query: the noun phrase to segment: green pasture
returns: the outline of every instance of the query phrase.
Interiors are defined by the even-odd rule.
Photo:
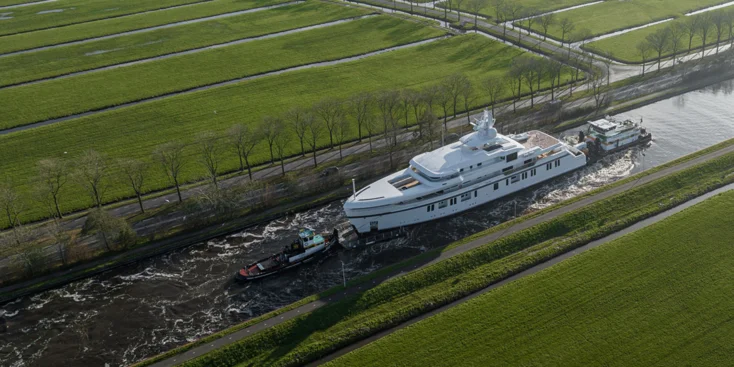
[[[129,16],[98,20],[56,28],[5,36],[0,43],[0,54],[93,38],[134,30],[201,18],[238,11],[267,6],[288,1],[286,0],[212,0],[185,7],[168,9],[161,11],[129,15]]]
[[[265,365],[304,365],[341,348],[483,289],[490,285],[587,243],[623,229],[640,220],[673,207],[689,199],[734,180],[731,174],[734,169],[734,153],[722,156],[648,183],[639,185],[614,196],[579,208],[529,228],[508,235],[437,263],[382,282],[374,287],[294,319],[272,327],[183,364],[188,367],[258,366]],[[434,259],[441,252],[490,233],[504,233],[515,221],[491,228],[468,239],[459,241],[443,249],[432,250],[404,262],[403,267],[409,269]],[[391,354],[390,366],[413,363],[425,365],[457,365],[484,366],[483,362],[470,360],[464,364],[447,358],[445,363],[438,354],[429,364],[426,359],[398,358]],[[444,343],[456,343],[456,349],[468,344],[467,337],[450,338],[442,334],[429,338],[424,334],[421,348],[427,352],[436,350]],[[490,356],[507,345],[507,339],[503,339],[504,345],[498,342],[482,352],[473,349],[474,354],[483,353]],[[501,365],[546,365],[541,363],[509,363],[502,361]],[[492,320],[504,316],[498,310],[487,308],[484,313],[498,313]],[[536,307],[553,308],[554,304],[540,304]],[[490,330],[495,325],[488,322],[482,326]],[[440,337],[444,339],[440,344],[432,342]],[[343,364],[347,365],[360,358],[353,358]],[[555,361],[551,365],[566,365]],[[636,178],[627,178],[628,183]],[[607,365],[601,363],[585,365]]]
[[[613,58],[629,63],[642,63],[642,58],[636,47],[640,42],[645,41],[647,36],[660,30],[670,27],[673,23],[686,21],[684,17],[679,19],[634,31],[588,43],[583,48],[593,52],[604,54],[611,54]],[[692,52],[699,51],[702,44],[701,38],[697,34],[693,39],[691,44]],[[688,51],[688,38],[685,34],[681,39],[679,53]],[[707,36],[707,46],[716,44],[716,35],[714,30]],[[657,53],[652,49],[647,59],[649,61],[657,59]],[[721,40],[724,41],[730,38],[727,28],[723,34]],[[663,52],[663,58],[673,55],[671,51]],[[720,11],[728,11],[728,7]]]
[[[79,23],[137,13],[180,5],[197,3],[204,0],[129,0],[125,1],[113,0],[98,0],[94,1],[84,0],[61,0],[59,1],[9,9],[3,13],[12,12],[11,19],[2,20],[2,28],[0,28],[0,35],[6,35]]]
[[[388,336],[334,361],[330,366],[364,366],[387,365],[414,366],[436,365],[527,366],[546,365],[579,366],[729,366],[733,353],[734,323],[731,316],[734,312],[734,301],[730,296],[734,291],[734,248],[730,241],[734,234],[734,193],[729,192],[715,197],[655,224],[556,265],[546,270],[502,287]]]
[[[38,1],[40,0],[0,0],[0,7],[8,6],[13,5],[28,3],[31,2]]]
[[[112,65],[226,42],[276,32],[367,14],[368,10],[317,1],[312,1],[284,7],[199,23],[174,27],[87,43],[0,58],[0,86],[8,85]]]
[[[557,20],[568,18],[574,22],[575,30],[571,35],[576,34],[588,28],[591,37],[642,25],[672,17],[679,17],[691,11],[728,2],[724,0],[702,0],[693,2],[686,0],[628,0],[626,1],[609,1],[557,14]],[[548,36],[560,41],[562,33],[558,21],[549,27]],[[536,21],[532,26],[533,31],[542,34],[543,30],[540,23]],[[527,22],[517,22],[522,27],[526,27]],[[565,35],[567,41],[569,35]],[[629,47],[634,48],[634,44]]]
[[[95,149],[106,154],[111,158],[134,157],[148,159],[157,145],[174,140],[191,143],[202,130],[222,133],[235,123],[258,125],[266,115],[278,115],[295,106],[309,107],[324,97],[346,98],[363,91],[376,91],[392,88],[418,88],[439,83],[447,76],[460,71],[475,82],[489,75],[503,75],[513,59],[524,52],[478,35],[464,35],[387,53],[347,63],[286,73],[193,93],[190,93],[8,135],[0,136],[0,156],[13,158],[0,161],[0,170],[17,183],[24,192],[30,193],[34,174],[33,167],[38,160],[49,157],[67,157],[72,160],[88,149]],[[85,208],[91,203],[78,187],[70,185],[63,196],[62,205],[65,210]],[[188,149],[190,160],[184,176],[187,181],[203,177],[204,170],[196,161],[194,146]],[[159,167],[152,166],[146,190],[160,189],[170,186]],[[119,181],[114,181],[107,190],[106,200],[111,201],[131,195],[131,191]],[[222,156],[222,170],[234,170],[238,164],[236,156],[228,150]],[[257,147],[253,163],[262,163],[268,161],[268,148],[263,142]],[[43,217],[45,213],[29,199],[30,211],[25,215],[26,219]],[[477,106],[487,102],[483,94],[472,106]],[[297,144],[292,144],[287,154],[298,153]],[[407,29],[398,25],[394,27],[382,27],[386,34],[391,29]],[[321,138],[320,146],[328,144],[328,135]],[[434,35],[424,29],[424,36]],[[356,136],[356,131],[351,131],[350,137]],[[370,18],[374,22],[380,18]]]
[[[520,0],[516,1],[512,1],[512,4],[517,4],[523,7],[524,11],[522,14],[517,14],[516,18],[521,18],[530,15],[535,15],[570,7],[592,2],[597,1],[598,0]],[[483,5],[477,13],[489,17],[491,20],[496,21],[497,17],[496,9],[492,1],[484,1]],[[460,9],[465,12],[475,12],[471,8],[468,0],[462,2]],[[438,7],[445,7],[447,3],[439,3]],[[510,17],[509,13],[506,18]]]
[[[310,63],[344,58],[442,35],[443,31],[385,15],[381,15],[268,39],[260,40],[149,62],[24,86],[0,89],[0,99],[14,102],[0,105],[0,129],[92,110],[229,80]]]

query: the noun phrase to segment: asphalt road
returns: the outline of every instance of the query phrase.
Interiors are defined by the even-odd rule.
[[[722,149],[658,171],[596,194],[587,197],[565,206],[519,223],[500,232],[496,232],[479,238],[471,242],[444,252],[437,257],[420,265],[416,265],[411,268],[398,269],[385,276],[373,280],[370,284],[354,287],[325,299],[314,301],[275,317],[256,324],[229,335],[152,365],[157,367],[174,366],[240,340],[260,331],[342,299],[346,296],[367,290],[391,278],[402,275],[418,268],[423,268],[465,252],[501,238],[518,232],[533,226],[553,219],[559,216],[623,192],[636,186],[644,184],[734,151],[734,145]],[[317,364],[337,357],[371,341],[388,334],[395,329],[391,329],[364,341],[336,352],[322,360],[315,362]],[[563,255],[550,261],[546,267],[552,264],[582,250],[578,249],[568,255]],[[465,301],[504,283],[499,283],[466,298]],[[398,327],[403,327],[436,313],[434,312],[408,322]],[[620,232],[618,236],[634,230],[634,226]],[[508,279],[504,282],[511,281],[518,278],[522,273]],[[612,234],[608,240],[615,238]],[[460,300],[455,303],[463,302]]]

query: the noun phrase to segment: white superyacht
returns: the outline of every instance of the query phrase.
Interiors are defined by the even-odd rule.
[[[581,150],[540,131],[531,131],[521,134],[506,136],[497,133],[491,113],[485,110],[482,119],[474,123],[474,132],[466,135],[456,142],[414,157],[407,168],[376,181],[356,192],[343,205],[349,221],[359,233],[392,229],[428,221],[456,214],[585,166],[588,157]]]

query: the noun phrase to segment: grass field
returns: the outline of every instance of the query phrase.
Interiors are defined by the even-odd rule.
[[[8,85],[112,65],[134,60],[147,58],[230,41],[367,14],[368,10],[353,8],[317,1],[305,3],[194,24],[180,26],[81,44],[0,58],[0,86]]]
[[[35,1],[40,1],[38,0],[0,0],[0,7],[8,6],[12,5],[21,4],[27,3]]]
[[[6,35],[79,23],[131,14],[185,4],[192,4],[205,0],[158,0],[154,1],[140,0],[130,0],[122,2],[118,0],[98,0],[94,1],[84,0],[68,0],[15,8],[9,10],[11,19],[2,20],[3,26],[0,30],[0,35]]]
[[[148,159],[155,146],[171,140],[193,141],[197,133],[209,130],[221,133],[237,122],[253,125],[259,124],[264,116],[277,114],[295,106],[309,107],[322,98],[329,96],[344,98],[362,91],[376,91],[390,88],[419,87],[440,82],[444,77],[457,72],[463,72],[474,81],[489,75],[502,75],[513,59],[523,52],[477,35],[465,35],[384,54],[348,63],[267,77],[200,92],[190,93],[153,102],[0,137],[0,156],[13,156],[17,159],[0,161],[0,170],[17,183],[23,191],[30,192],[33,176],[32,168],[39,159],[67,154],[72,160],[86,149],[93,148],[105,153],[111,158],[134,157]],[[90,202],[77,187],[69,186],[62,203],[66,210],[86,207]],[[153,190],[169,186],[156,165],[150,169],[147,190]],[[111,200],[130,195],[128,188],[117,183],[109,187],[107,198]],[[192,157],[184,178],[189,180],[203,176],[203,170]],[[235,169],[237,163],[235,156],[228,152],[221,165],[223,170]],[[254,163],[267,161],[267,148],[264,143],[257,148]],[[37,218],[44,214],[38,206],[27,213],[27,218]],[[474,105],[486,103],[483,96]],[[287,153],[297,153],[295,144]],[[323,136],[322,144],[328,143],[328,136]]]
[[[589,29],[591,37],[646,24],[668,18],[681,16],[687,12],[727,2],[723,0],[704,0],[693,2],[686,0],[629,0],[627,1],[610,1],[582,8],[572,10],[558,14],[558,19],[569,18],[575,23],[575,34],[585,29]],[[558,22],[549,27],[548,36],[560,41],[562,33]],[[531,28],[536,32],[542,34],[543,30],[539,22],[534,22]],[[527,24],[520,24],[523,28]],[[634,44],[629,47],[634,48]]]
[[[643,185],[637,186],[617,195],[583,207],[527,229],[504,237],[430,266],[383,282],[373,288],[256,334],[185,364],[186,367],[201,367],[279,365],[299,365],[319,358],[340,347],[345,346],[484,288],[489,285],[586,243],[622,229],[641,219],[672,207],[693,197],[732,181],[731,173],[734,168],[734,154],[730,153],[724,156]],[[411,262],[419,264],[434,258],[437,251],[429,251]],[[505,224],[489,229],[485,233],[502,233],[509,227]],[[462,344],[462,338],[453,338],[452,342]],[[429,365],[441,364],[439,358]],[[446,365],[483,365],[455,363]],[[424,340],[424,348],[431,345]]]
[[[720,366],[730,364],[734,348],[730,342],[734,336],[734,302],[730,296],[734,290],[734,250],[730,240],[734,236],[734,194],[730,192],[715,197],[653,225],[586,253],[565,261],[537,274],[517,281],[370,344],[333,362],[328,366],[423,365],[473,365],[654,366]]]
[[[184,7],[169,9],[162,11],[138,14],[115,18],[93,21],[57,28],[24,33],[3,37],[0,43],[0,54],[81,40],[167,24],[212,16],[287,2],[287,0],[213,0]]]
[[[236,45],[155,61],[34,84],[0,90],[0,99],[15,102],[0,106],[0,129],[115,105],[219,82],[320,61],[339,59],[442,35],[443,31],[383,15],[288,35]]]
[[[521,5],[526,11],[530,11],[530,14],[535,15],[570,7],[587,3],[593,2],[598,0],[518,0],[511,3]],[[492,1],[485,1],[483,7],[478,12],[478,14],[488,16],[491,20],[496,21],[497,16],[496,11]],[[467,1],[463,1],[461,8],[462,10],[468,12],[473,12]],[[446,6],[445,3],[441,3],[437,6],[443,7]],[[519,14],[518,17],[528,16],[528,14]]]
[[[683,22],[686,18],[680,18],[675,20],[608,38],[603,39],[585,44],[584,49],[599,53],[607,53],[611,52],[614,58],[629,63],[641,63],[642,59],[636,47],[636,45],[645,40],[647,36],[660,30],[668,28],[675,22]],[[702,41],[698,35],[693,38],[691,45],[692,49],[701,49]],[[681,40],[681,46],[679,52],[688,50],[688,41],[687,36],[683,36]],[[707,45],[711,45],[715,44],[716,38],[715,30],[707,38]],[[656,59],[658,55],[652,50],[647,60]],[[722,36],[722,41],[729,39],[728,30],[726,30]],[[673,54],[669,51],[663,54],[663,57],[667,57]],[[729,11],[728,7],[719,11]]]

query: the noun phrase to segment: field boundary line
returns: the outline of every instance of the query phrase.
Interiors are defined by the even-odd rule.
[[[14,8],[31,6],[36,5],[40,5],[45,3],[49,3],[59,1],[57,0],[38,0],[40,1],[36,1],[25,3],[14,4],[12,5],[0,6],[0,10],[12,9]]]

